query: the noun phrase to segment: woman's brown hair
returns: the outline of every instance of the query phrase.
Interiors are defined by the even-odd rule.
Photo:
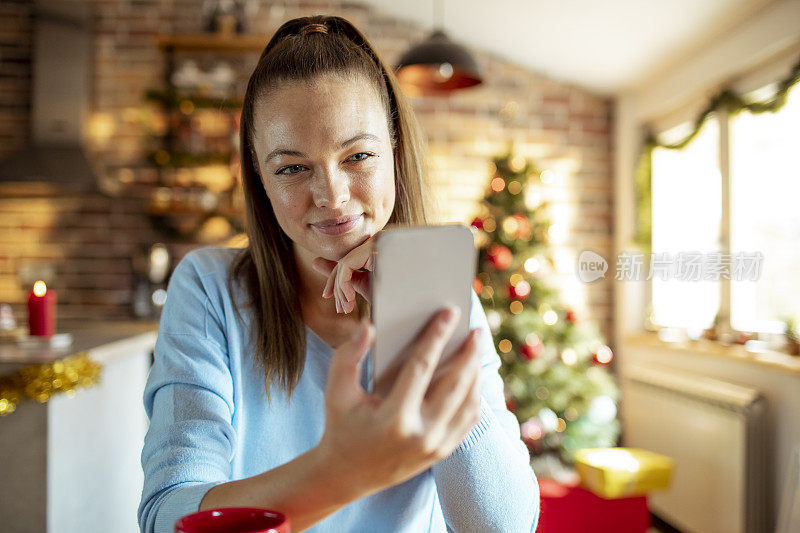
[[[264,49],[247,85],[241,114],[240,131],[241,170],[246,213],[246,230],[250,243],[237,254],[232,264],[228,282],[232,297],[237,282],[250,299],[244,305],[251,310],[250,342],[256,351],[255,357],[264,373],[266,393],[269,401],[271,385],[275,380],[290,398],[300,378],[305,364],[305,328],[298,291],[299,277],[292,249],[293,243],[279,226],[259,175],[253,144],[253,122],[255,106],[263,96],[282,82],[310,81],[324,74],[355,76],[372,82],[386,109],[394,155],[395,206],[387,224],[404,225],[426,224],[429,219],[427,185],[424,178],[424,148],[423,139],[410,106],[401,93],[395,75],[383,63],[365,37],[349,22],[341,17],[317,15],[290,20],[279,28]],[[369,303],[358,294],[359,318],[369,315]],[[242,318],[234,296],[235,311]]]

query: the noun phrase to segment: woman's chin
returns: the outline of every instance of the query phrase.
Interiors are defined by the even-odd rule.
[[[338,261],[359,245],[365,240],[361,235],[351,235],[343,236],[332,237],[328,242],[319,242],[311,249],[316,251],[316,255],[332,261]]]

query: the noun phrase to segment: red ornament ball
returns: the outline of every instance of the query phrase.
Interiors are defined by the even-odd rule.
[[[488,251],[488,258],[491,264],[498,270],[505,270],[511,265],[513,258],[513,254],[506,246],[499,244],[494,244]]]
[[[531,232],[529,219],[524,215],[520,214],[516,214],[512,216],[517,221],[517,226],[516,237],[525,240],[529,240],[531,236]]]
[[[471,223],[471,225],[479,229],[483,229],[483,221],[480,217],[476,217]]]
[[[565,317],[566,321],[572,324],[576,323],[576,316],[573,310],[567,310]]]
[[[516,294],[514,286],[508,284],[506,287],[507,292],[510,299],[516,299]]]
[[[483,286],[483,282],[480,278],[475,278],[473,282],[473,289],[476,294],[480,294],[481,290]]]
[[[525,343],[520,347],[520,351],[524,359],[529,361],[537,358],[543,353],[544,346],[540,341],[534,345],[529,344]]]
[[[514,399],[510,397],[509,397],[507,398],[506,399],[506,406],[509,411],[513,413],[514,412],[516,407]]]

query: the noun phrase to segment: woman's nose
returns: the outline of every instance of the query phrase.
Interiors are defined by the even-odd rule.
[[[315,171],[312,186],[312,193],[315,204],[319,207],[332,208],[336,208],[348,201],[350,197],[349,190],[349,177],[336,169],[327,168]]]

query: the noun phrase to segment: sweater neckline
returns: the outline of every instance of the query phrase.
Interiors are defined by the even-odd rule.
[[[305,328],[307,332],[307,341],[313,346],[316,353],[320,354],[327,364],[329,363],[335,349],[327,345],[306,323]],[[365,355],[362,366],[361,385],[366,390],[371,390],[372,374],[372,368],[373,348],[371,347]],[[324,380],[320,383],[320,387],[325,388]]]
[[[307,336],[314,345],[329,359],[334,350],[331,346],[327,345],[324,340],[322,340],[306,323],[305,327],[307,332]]]

